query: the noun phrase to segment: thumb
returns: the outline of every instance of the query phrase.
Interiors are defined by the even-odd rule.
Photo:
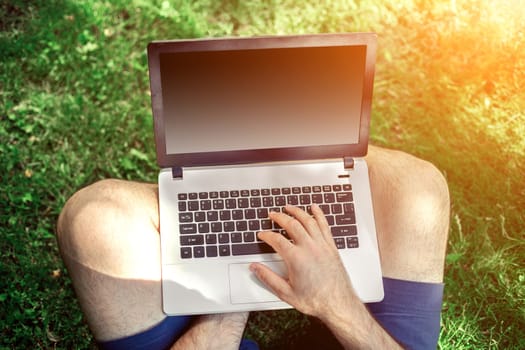
[[[267,286],[272,291],[281,299],[286,302],[290,302],[288,300],[291,293],[291,287],[287,281],[282,277],[269,268],[265,265],[260,263],[255,262],[250,265],[250,269],[263,284]]]

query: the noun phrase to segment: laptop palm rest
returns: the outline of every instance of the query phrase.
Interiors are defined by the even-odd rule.
[[[271,291],[256,277],[254,273],[249,270],[250,263],[235,263],[229,265],[230,296],[232,304],[239,304],[259,302],[268,302],[279,301],[280,299]],[[287,272],[286,267],[283,261],[270,261],[262,263],[281,276],[287,276]]]

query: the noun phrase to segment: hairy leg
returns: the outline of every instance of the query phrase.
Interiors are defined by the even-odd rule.
[[[76,293],[91,330],[98,341],[112,340],[132,335],[145,330],[157,324],[166,317],[161,310],[161,282],[160,247],[157,186],[117,180],[104,180],[80,190],[67,202],[59,218],[57,230],[57,235],[61,254],[71,276]],[[247,319],[247,314],[209,315],[197,321],[186,337],[185,344],[202,345],[201,348],[224,348],[228,345],[237,348]],[[229,329],[229,336],[218,337],[208,330],[215,328]],[[222,341],[218,347],[217,341]]]
[[[383,273],[385,277],[414,281],[439,283],[443,281],[444,263],[448,235],[450,202],[447,184],[443,176],[432,164],[402,152],[383,149],[371,146],[367,158],[369,169],[374,210]]]

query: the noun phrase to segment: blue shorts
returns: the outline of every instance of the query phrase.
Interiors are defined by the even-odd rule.
[[[407,349],[436,349],[440,330],[440,318],[444,284],[414,282],[387,278],[383,278],[385,297],[381,302],[367,304],[369,311],[390,335]],[[99,348],[109,350],[132,349],[168,349],[189,327],[192,320],[191,316],[169,316],[152,328],[138,334],[115,340],[99,343]],[[257,344],[244,338],[240,346],[241,350],[259,349]]]

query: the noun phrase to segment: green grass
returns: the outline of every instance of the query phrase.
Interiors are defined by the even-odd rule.
[[[0,275],[0,348],[90,348],[94,346],[72,291],[71,282],[59,258],[54,234],[56,218],[64,202],[74,191],[100,178],[114,177],[155,182],[156,171],[145,47],[150,40],[190,37],[361,31],[374,31],[380,34],[372,122],[372,140],[379,145],[401,149],[433,162],[447,176],[452,196],[451,229],[445,276],[446,288],[440,349],[525,349],[525,226],[524,221],[525,127],[525,40],[524,7],[522,1],[434,1],[431,6],[422,0],[314,1],[147,1],[143,0],[106,2],[54,0],[0,0]],[[300,338],[318,326],[295,311],[253,313],[247,332],[265,348],[298,346]]]

